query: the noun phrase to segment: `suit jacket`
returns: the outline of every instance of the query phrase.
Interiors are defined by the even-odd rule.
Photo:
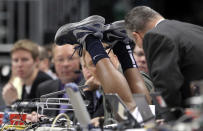
[[[38,94],[37,92],[37,98],[39,98],[43,95],[54,92],[59,91],[60,91],[60,89],[62,85],[60,81],[61,80],[56,79],[58,80],[50,80],[42,83],[38,86],[37,90]],[[56,110],[44,110],[44,115],[51,116],[56,116],[58,113],[58,111]],[[48,97],[51,98],[60,98],[62,97],[62,93],[61,95],[55,95]],[[59,108],[59,106],[57,106],[53,105],[55,106],[51,106],[49,107],[55,108]]]
[[[22,100],[31,99],[29,100],[36,98],[37,98],[37,92],[36,91],[39,84],[43,82],[48,80],[52,80],[52,78],[45,73],[41,71],[39,71],[35,79],[32,84],[30,94],[27,94],[25,90],[25,84],[23,87],[22,96]]]
[[[150,74],[156,90],[161,92],[168,105],[172,107],[179,106],[183,106],[185,99],[191,96],[191,92],[189,87],[191,81],[203,79],[203,28],[199,26],[187,23],[177,21],[173,20],[165,20],[160,23],[154,28],[145,34],[143,42],[143,46],[147,61]]]
[[[50,80],[42,83],[38,86],[37,90],[38,94],[37,92],[37,98],[39,98],[43,95],[54,92],[59,91],[61,86],[62,86],[62,85],[59,79],[55,79],[57,80]],[[60,96],[58,95],[56,96],[51,96],[51,98],[57,98]]]
[[[50,93],[55,92],[60,90],[62,85],[61,81],[58,79],[54,80],[50,80],[42,83],[38,86],[37,93],[38,91],[37,95],[37,99],[38,98],[43,95]],[[76,80],[75,81],[76,84],[82,85],[85,84],[80,81],[83,81],[83,75],[81,75],[83,74],[79,75],[78,79]],[[58,95],[60,96],[53,96],[50,98],[57,98],[63,95]]]

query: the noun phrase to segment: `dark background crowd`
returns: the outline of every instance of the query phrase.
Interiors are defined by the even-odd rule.
[[[114,21],[123,19],[125,14],[131,9],[136,6],[142,5],[146,5],[154,9],[165,17],[169,19],[174,19],[183,21],[199,25],[203,25],[203,14],[202,16],[203,8],[203,1],[199,0],[188,1],[162,0],[104,0],[100,1],[90,0],[73,0],[75,1],[67,0],[29,0],[0,0],[0,25],[1,29],[0,38],[0,44],[8,43],[12,43],[17,40],[21,38],[28,38],[32,39],[38,43],[43,44],[47,44],[53,41],[56,30],[62,25],[66,24],[66,23],[78,21],[87,17],[88,16],[97,14],[102,16],[106,19],[106,23],[110,23]]]

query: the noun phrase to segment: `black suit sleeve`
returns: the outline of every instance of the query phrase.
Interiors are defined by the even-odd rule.
[[[160,34],[150,32],[145,35],[143,43],[143,46],[147,60],[148,66],[150,72],[149,72],[155,87],[155,90],[158,91],[162,92],[162,95],[166,101],[168,105],[169,106],[179,106],[181,103],[181,95],[180,91],[179,91],[184,81],[184,79],[180,69],[179,66],[180,57],[178,51],[178,46],[170,39]]]
[[[39,84],[36,91],[37,97],[38,98],[39,98],[43,95],[50,93],[55,92],[60,90],[60,84],[59,80],[49,80],[44,82],[43,82]],[[59,96],[51,96],[54,98],[55,97],[56,98]]]

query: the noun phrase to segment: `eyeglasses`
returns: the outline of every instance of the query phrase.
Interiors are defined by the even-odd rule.
[[[54,60],[58,63],[64,63],[65,61],[70,62],[72,62],[80,58],[76,57],[70,56],[66,58],[62,57],[57,58]]]

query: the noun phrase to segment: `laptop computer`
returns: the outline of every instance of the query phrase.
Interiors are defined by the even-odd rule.
[[[132,124],[133,122],[133,126],[134,128],[138,128],[142,127],[140,125],[134,117],[130,111],[122,100],[118,95],[119,94],[114,94],[108,93],[110,94],[105,94],[105,95],[107,110],[112,113],[113,116],[115,120],[116,120],[121,123],[126,121]]]
[[[153,122],[155,119],[155,115],[154,117],[155,112],[154,105],[150,105],[152,106],[150,107],[144,94],[133,94],[134,99],[138,108],[138,112],[139,111],[142,118],[143,123],[148,122]],[[153,115],[152,110],[154,110],[154,114]]]
[[[71,103],[74,110],[73,110],[75,115],[77,119],[80,124],[80,126],[84,129],[88,129],[88,127],[89,127],[91,123],[90,118],[90,116],[85,105],[85,103],[81,95],[78,87],[70,87],[65,85],[65,89],[67,94],[68,94],[68,96],[70,99],[70,103]]]

